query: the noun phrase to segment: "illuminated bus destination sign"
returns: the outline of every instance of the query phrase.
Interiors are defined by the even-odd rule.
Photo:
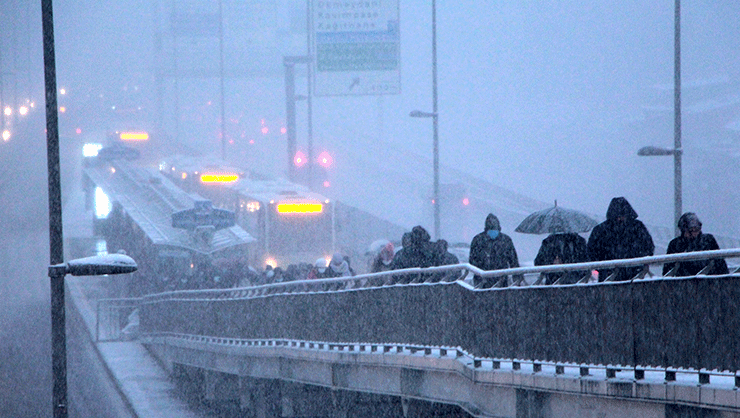
[[[207,184],[218,183],[233,183],[239,180],[239,175],[232,173],[205,173],[200,176],[200,181]]]
[[[147,132],[122,132],[119,136],[120,140],[125,141],[133,141],[131,142],[140,141],[146,141],[150,138]]]
[[[283,214],[296,214],[317,213],[321,213],[323,209],[323,205],[319,203],[279,203],[277,206],[277,212]]]

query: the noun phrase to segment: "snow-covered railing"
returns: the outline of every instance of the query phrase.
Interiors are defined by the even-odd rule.
[[[622,268],[640,266],[658,266],[662,269],[662,264],[699,260],[740,257],[740,248],[733,249],[693,252],[605,261],[515,268],[501,270],[485,271],[466,263],[428,268],[413,268],[345,277],[305,280],[298,280],[240,288],[174,291],[148,296],[145,300],[148,304],[154,301],[172,299],[201,299],[249,298],[291,293],[304,293],[355,290],[385,286],[413,284],[463,281],[470,287],[476,287],[471,278],[477,276],[488,279],[498,279],[492,287],[504,287],[503,279],[520,276],[525,280],[508,279],[513,286],[525,286],[542,285],[541,275],[574,271],[588,271],[587,276],[580,280],[579,284],[593,283],[597,280],[591,278],[591,271],[605,269],[616,270]],[[646,268],[632,280],[653,276],[652,271]],[[740,274],[739,269],[733,269],[729,274]],[[607,277],[603,281],[607,282],[612,281]]]
[[[135,312],[141,302],[141,298],[118,298],[116,299],[101,299],[97,300],[95,331],[95,339],[97,342],[122,340],[135,338],[137,330],[132,328],[138,327],[138,319]]]
[[[662,277],[616,282],[588,282],[559,286],[535,284],[542,273],[653,265],[703,259],[740,257],[740,249],[712,251],[568,265],[529,267],[496,271],[482,271],[468,264],[428,268],[418,268],[342,278],[298,281],[234,289],[170,292],[143,297],[140,307],[141,331],[143,335],[182,334],[246,340],[291,340],[377,344],[393,341],[401,345],[459,347],[479,359],[525,359],[533,364],[574,364],[611,371],[621,368],[679,370],[740,371],[740,279],[738,271],[722,276]],[[493,278],[522,275],[526,278],[505,288],[477,289],[472,283],[475,275]]]
[[[723,259],[740,257],[740,248],[730,249],[692,252],[664,255],[649,256],[636,258],[593,262],[515,268],[511,269],[490,271],[483,271],[470,265],[470,271],[479,276],[486,278],[505,278],[509,276],[527,276],[576,271],[588,271],[586,277],[581,279],[579,283],[588,283],[592,271],[606,269],[617,271],[622,268],[645,266],[638,275],[630,278],[632,281],[654,275],[648,267],[657,265],[662,269],[663,264],[671,264],[690,261]],[[518,285],[542,284],[538,279],[534,281],[514,281]],[[604,282],[612,281],[614,276],[603,278]],[[739,269],[735,269],[729,274],[737,274]],[[697,275],[705,275],[703,271]],[[497,285],[504,284],[499,281]]]

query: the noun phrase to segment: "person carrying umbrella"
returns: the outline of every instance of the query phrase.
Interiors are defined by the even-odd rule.
[[[611,201],[606,214],[607,220],[594,227],[587,244],[591,261],[601,261],[634,258],[653,255],[655,247],[651,236],[644,224],[637,219],[638,215],[629,203],[624,197],[615,197]],[[616,270],[610,269],[599,269],[599,281],[604,281],[614,273],[616,273],[612,281],[624,281],[629,280],[646,270],[647,266],[638,266],[634,267],[623,267]]]
[[[586,240],[577,233],[569,232],[558,232],[550,235],[543,240],[538,253],[534,261],[534,266],[547,265],[580,263],[589,261],[587,245]],[[559,284],[572,284],[576,283],[589,275],[589,271],[585,270],[547,273],[544,276],[546,285]]]
[[[518,257],[512,240],[508,235],[501,233],[501,228],[499,220],[494,214],[490,213],[486,218],[484,227],[484,231],[476,235],[473,239],[470,246],[469,263],[485,271],[513,268],[519,267]],[[490,280],[475,275],[474,280],[474,286],[477,288],[488,288],[492,287],[494,283]],[[523,276],[518,276],[513,279],[516,281],[523,279]],[[507,286],[508,279],[504,281],[503,285]]]
[[[587,241],[577,233],[590,231],[597,223],[594,219],[580,212],[559,207],[555,200],[555,207],[532,213],[516,228],[516,232],[532,234],[551,234],[543,240],[534,262],[535,266],[546,265],[579,263],[589,261]],[[589,271],[580,271],[555,272],[543,274],[544,284],[569,284],[576,283],[589,275]]]

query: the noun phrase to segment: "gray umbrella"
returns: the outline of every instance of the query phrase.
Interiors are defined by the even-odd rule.
[[[523,220],[515,230],[517,232],[531,234],[572,233],[582,233],[590,231],[598,222],[586,214],[573,210],[564,208],[557,206],[557,201],[555,201],[555,206],[550,208],[532,213]]]

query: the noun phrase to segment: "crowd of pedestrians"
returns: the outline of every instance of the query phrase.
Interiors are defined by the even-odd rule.
[[[542,242],[534,261],[535,266],[566,264],[636,258],[653,255],[655,248],[651,235],[645,226],[638,218],[638,214],[624,197],[616,197],[611,200],[606,213],[606,220],[594,226],[587,240],[578,233],[554,227],[551,232]],[[379,241],[369,263],[369,273],[375,273],[411,268],[421,268],[459,264],[458,257],[449,251],[447,242],[443,239],[432,241],[429,233],[420,224],[401,236],[401,247],[397,250],[391,241]],[[507,269],[520,267],[517,252],[510,236],[503,232],[498,217],[492,213],[486,216],[483,231],[474,236],[470,245],[468,263],[485,271]],[[250,268],[244,282],[254,284],[278,283],[295,280],[347,277],[356,275],[348,256],[336,252],[329,261],[321,257],[313,263],[301,263],[291,265],[284,269],[267,265],[261,274]],[[686,212],[677,223],[681,234],[670,242],[666,254],[720,249],[712,234],[704,234],[701,230],[702,225],[696,213]],[[597,281],[625,281],[648,274],[648,265],[607,269],[551,272],[542,275],[541,284],[572,284],[584,279],[590,279],[593,273]],[[690,276],[700,273],[715,275],[728,273],[727,263],[722,259],[666,263],[662,274],[674,276]],[[504,286],[524,280],[522,275],[492,280],[476,275],[473,280],[476,288],[488,288],[495,285]]]
[[[616,197],[611,200],[606,213],[606,220],[594,227],[590,234],[588,241],[577,233],[566,231],[555,231],[543,240],[534,262],[538,266],[636,258],[654,255],[655,248],[651,235],[630,204],[624,197]],[[474,237],[471,243],[469,263],[483,270],[495,270],[519,267],[517,255],[511,238],[501,232],[500,224],[495,215],[489,214],[485,222],[484,231]],[[667,254],[720,249],[712,234],[703,234],[701,230],[702,225],[695,213],[689,212],[682,215],[678,223],[681,234],[669,243]],[[690,276],[701,272],[711,275],[729,274],[726,262],[721,259],[669,263],[664,265],[663,275]],[[600,281],[624,281],[649,274],[648,265],[610,269],[598,269],[596,277]],[[591,276],[591,271],[575,271],[546,273],[542,279],[545,284],[570,284]],[[489,287],[493,284],[479,277],[475,277],[476,287]],[[514,277],[513,282],[521,278]],[[503,281],[504,286],[509,282]]]
[[[395,270],[416,267],[428,267],[455,264],[459,262],[458,258],[453,254],[448,251],[448,243],[444,240],[432,241],[428,232],[421,226],[414,226],[410,232],[406,233],[402,236],[402,248],[397,252],[388,266],[388,270]]]
[[[274,267],[268,264],[261,273],[258,273],[251,268],[239,286],[250,285],[258,285],[288,282],[298,280],[331,278],[340,277],[355,276],[355,271],[351,266],[349,257],[340,253],[334,253],[329,262],[324,258],[317,259],[313,264],[309,263],[302,263],[290,264],[284,269],[281,267]]]

